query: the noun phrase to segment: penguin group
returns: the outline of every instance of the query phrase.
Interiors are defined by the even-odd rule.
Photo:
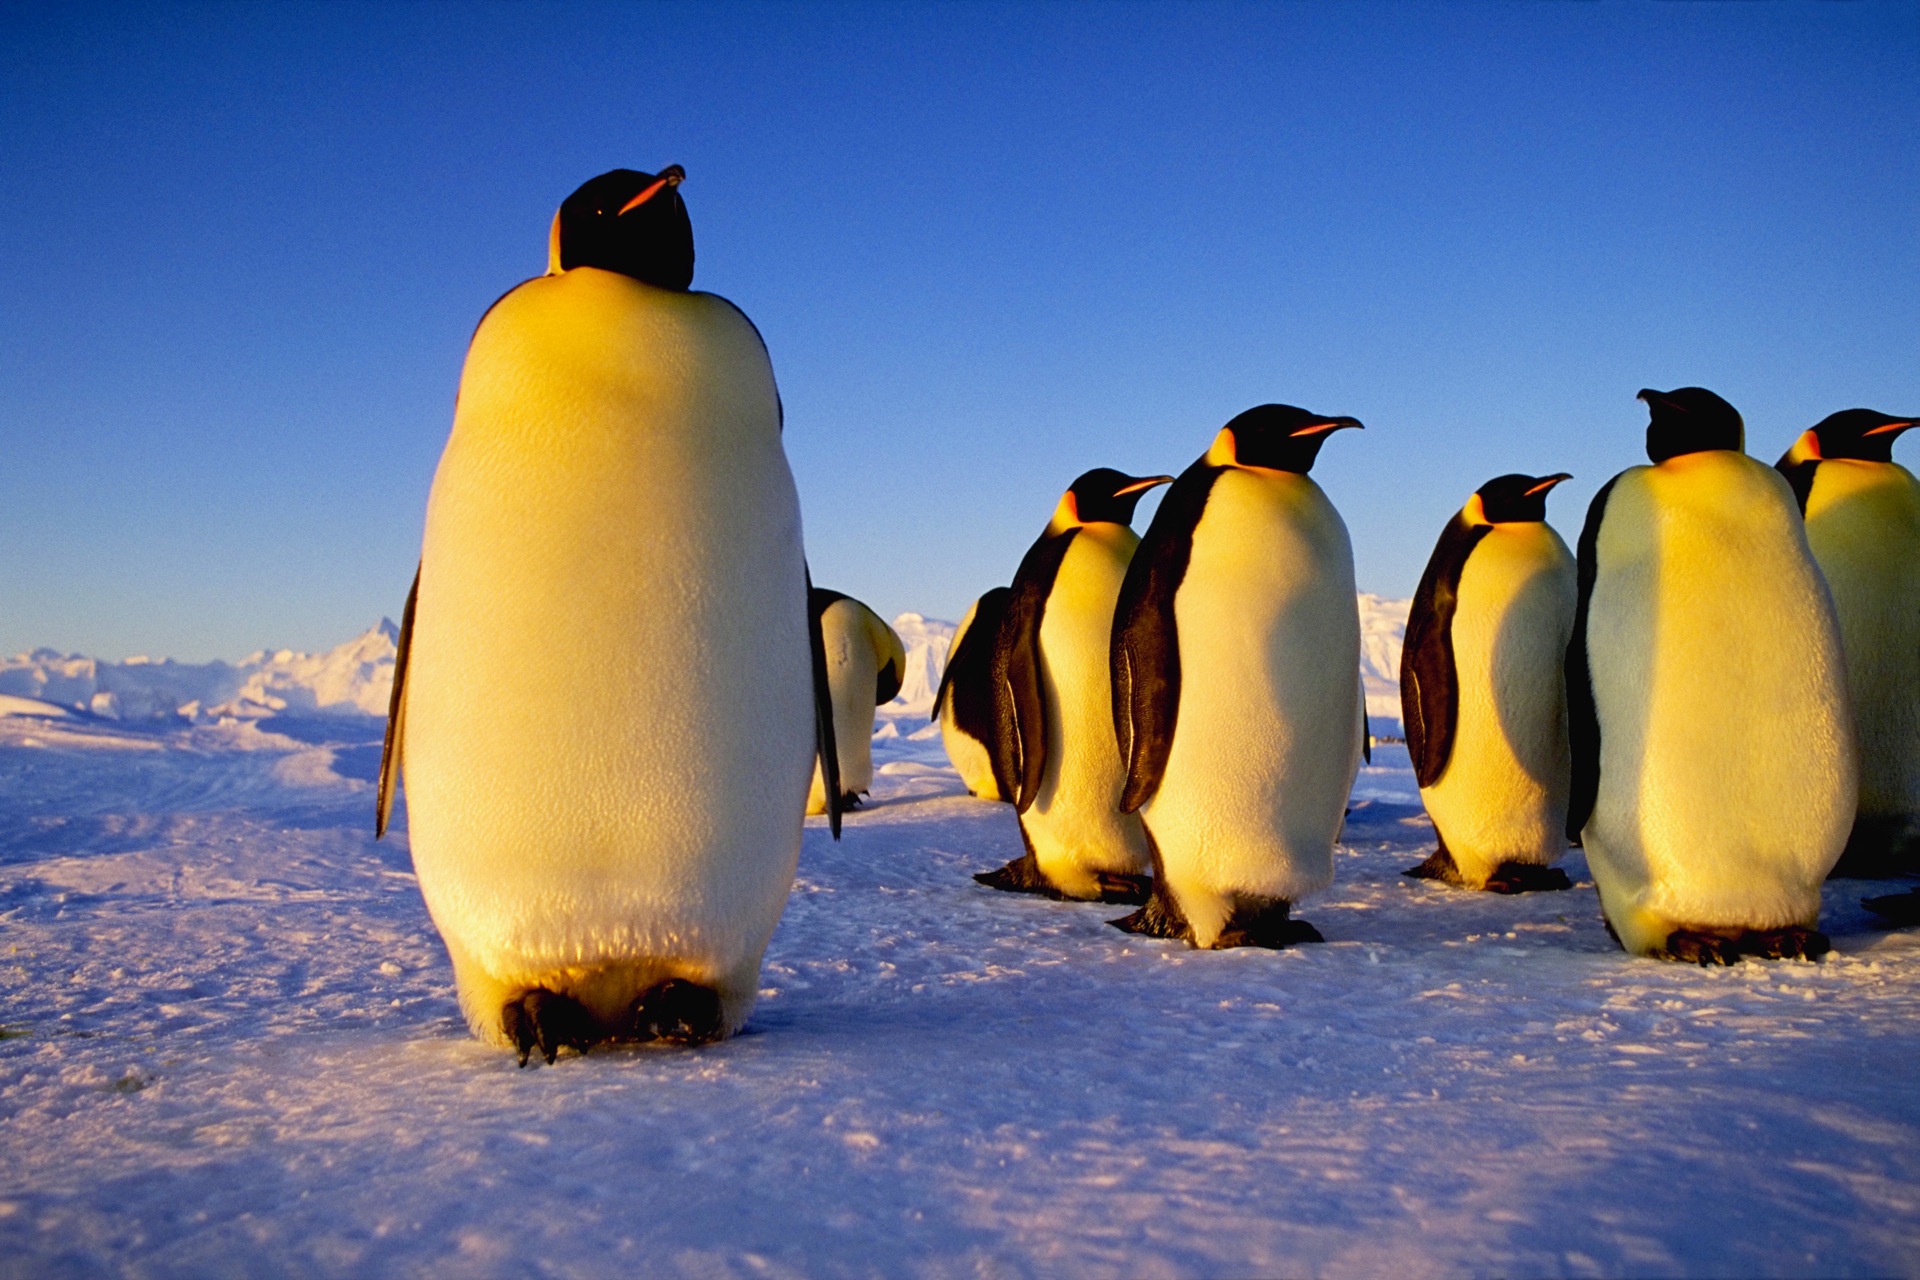
[[[900,692],[906,661],[899,635],[861,601],[811,584],[773,367],[757,328],[725,298],[692,290],[694,243],[679,168],[603,173],[563,200],[548,232],[548,270],[497,300],[472,335],[399,638],[374,825],[384,834],[404,777],[413,863],[472,1032],[529,1060],[619,1043],[704,1044],[738,1031],[753,1007],[763,954],[793,883],[805,815],[824,814],[833,835],[871,786],[873,710]],[[1646,391],[1648,464],[1621,471],[1594,499],[1574,553],[1545,522],[1546,498],[1566,473],[1502,475],[1479,487],[1441,533],[1409,614],[1400,683],[1406,739],[1437,847],[1409,876],[1509,894],[1571,886],[1555,863],[1571,842],[1584,846],[1608,928],[1628,952],[1705,962],[1821,955],[1820,884],[1830,873],[1897,875],[1920,870],[1920,484],[1890,453],[1913,420],[1855,408],[1810,427],[1773,469],[1746,456],[1741,416],[1711,391]],[[1370,753],[1351,542],[1343,519],[1310,474],[1323,445],[1358,419],[1266,403],[1233,417],[1178,476],[1092,468],[1070,483],[1008,584],[981,595],[955,633],[931,713],[967,791],[1014,807],[1024,854],[975,878],[988,888],[1134,907],[1116,927],[1205,949],[1290,946],[1322,937],[1294,908],[1331,882],[1352,783]],[[1895,919],[1920,918],[1920,893],[1868,901]],[[569,640],[538,672],[524,657],[557,631]],[[1139,502],[1168,486],[1143,535],[1131,528]]]

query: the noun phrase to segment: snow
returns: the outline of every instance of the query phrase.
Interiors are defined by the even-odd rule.
[[[1398,875],[1431,847],[1403,747],[1382,745],[1359,781],[1333,888],[1301,908],[1330,941],[1293,951],[1200,953],[1107,928],[1122,909],[999,895],[969,879],[1021,851],[1010,809],[966,797],[929,728],[905,712],[881,716],[874,795],[835,844],[813,823],[747,1034],[703,1051],[608,1051],[525,1070],[467,1035],[399,834],[370,838],[380,719],[341,710],[379,682],[366,672],[307,702],[326,662],[258,654],[245,678],[288,705],[274,714],[110,720],[75,708],[128,669],[97,663],[88,693],[0,691],[66,706],[0,716],[0,1274],[933,1276],[1914,1274],[1920,1271],[1920,934],[1874,931],[1858,899],[1885,887],[1840,880],[1825,891],[1831,959],[1707,970],[1626,957],[1606,939],[1581,855],[1567,855],[1574,891],[1514,898],[1468,894]],[[238,698],[151,663],[208,706]],[[928,670],[946,638],[924,618]]]

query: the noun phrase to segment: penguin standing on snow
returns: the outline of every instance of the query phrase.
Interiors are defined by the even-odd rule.
[[[992,669],[997,721],[1007,730],[994,736],[996,787],[1014,802],[1027,852],[1018,860],[974,878],[992,888],[1084,900],[1143,902],[1150,856],[1139,818],[1119,808],[1125,772],[1112,732],[1109,656],[1115,605],[1138,539],[1129,526],[1140,496],[1172,477],[1134,477],[1106,467],[1081,474],[1061,498],[1046,529],[1021,561],[997,633]]]
[[[402,769],[408,794],[412,854],[424,899],[450,953],[461,1005],[475,1034],[530,1055],[617,1041],[708,1042],[738,1029],[754,1002],[760,959],[790,890],[815,752],[837,774],[820,636],[810,622],[799,504],[781,440],[781,407],[766,350],[753,324],[726,299],[690,290],[694,247],[676,165],[656,176],[620,169],[590,180],[562,204],[551,227],[549,273],[512,289],[481,318],[462,373],[453,426],[429,495],[420,568],[405,611],[380,780],[377,830],[384,830]]]
[[[1262,405],[1235,417],[1167,493],[1129,569],[1113,626],[1113,716],[1127,773],[1121,808],[1142,816],[1155,860],[1152,896],[1142,909],[1114,924],[1127,931],[1183,939],[1196,947],[1283,946],[1322,938],[1310,924],[1288,918],[1292,903],[1332,880],[1332,853],[1364,747],[1359,627],[1350,539],[1340,516],[1308,474],[1329,433],[1363,424],[1284,405]]]
[[[1893,442],[1916,421],[1861,408],[1833,414],[1801,435],[1777,466],[1792,488],[1804,514],[1808,542],[1831,591],[1839,623],[1859,740],[1860,782],[1858,813],[1836,875],[1885,876],[1920,870],[1920,480],[1892,459]]]
[[[990,800],[1011,800],[1000,791],[992,769],[1000,731],[992,673],[999,627],[1012,592],[1004,586],[988,590],[967,611],[952,639],[932,709],[932,718],[940,724],[944,748],[971,795]]]
[[[839,592],[816,587],[811,590],[811,605],[824,646],[838,755],[842,810],[852,810],[870,790],[873,771],[871,746],[875,707],[892,700],[899,692],[905,668],[904,645],[892,628],[866,605]],[[827,810],[823,769],[817,761],[806,812],[823,815]]]
[[[1652,465],[1631,467],[1607,483],[1591,504],[1578,547],[1578,602],[1566,666],[1573,776],[1567,832],[1582,839],[1610,929],[1629,953],[1728,964],[1743,956],[1814,958],[1829,948],[1817,926],[1821,884],[1837,860],[1852,824],[1859,782],[1839,627],[1787,480],[1743,452],[1744,426],[1734,407],[1708,390],[1641,391],[1651,414],[1645,442]]]
[[[1576,573],[1573,555],[1545,519],[1546,495],[1569,475],[1504,475],[1482,485],[1445,528],[1422,576],[1407,622],[1401,667],[1401,693],[1407,744],[1439,844],[1433,856],[1404,874],[1499,893],[1568,889],[1567,875],[1552,865],[1564,850],[1570,768],[1564,689],[1564,658],[1575,608]]]

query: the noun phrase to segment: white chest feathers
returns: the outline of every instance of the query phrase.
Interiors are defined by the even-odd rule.
[[[778,402],[767,354],[748,320],[717,296],[662,291],[612,273],[586,268],[523,283],[487,314],[471,343],[453,428],[429,501],[405,709],[404,767],[414,861],[428,906],[452,953],[464,1007],[480,1034],[498,1037],[501,998],[534,984],[567,991],[604,1017],[650,982],[677,975],[720,991],[729,1028],[747,1015],[760,958],[791,885],[813,743],[810,664],[798,501],[780,440]]]
[[[1692,926],[1766,928],[1812,923],[1819,907],[1819,885],[1838,856],[1854,815],[1855,755],[1839,636],[1829,596],[1810,553],[1790,489],[1775,471],[1732,451],[1708,451],[1628,470],[1615,483],[1601,523],[1586,640],[1601,739],[1597,799],[1582,836],[1609,917],[1630,951],[1657,948],[1670,928]]]
[[[1350,542],[1344,522],[1308,476],[1236,466],[1218,475],[1193,535],[1188,569],[1174,597],[1180,678],[1177,718],[1162,782],[1141,812],[1161,856],[1164,873],[1201,947],[1211,946],[1236,897],[1296,900],[1332,879],[1332,852],[1360,756],[1359,630]]]
[[[1544,521],[1494,524],[1473,548],[1461,570],[1450,634],[1454,665],[1455,730],[1446,768],[1434,785],[1422,789],[1422,799],[1464,878],[1478,885],[1504,861],[1548,866],[1564,852],[1570,770],[1563,663],[1576,603],[1576,565],[1565,543]]]

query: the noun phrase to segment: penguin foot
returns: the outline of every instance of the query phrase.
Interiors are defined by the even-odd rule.
[[[840,806],[842,812],[849,812],[860,807],[864,803],[861,793],[847,792],[842,795]]]
[[[1448,849],[1442,843],[1427,859],[1415,866],[1404,870],[1402,875],[1416,879],[1435,880],[1447,884],[1464,887],[1466,883]]]
[[[1245,900],[1238,904],[1213,946],[1213,950],[1249,946],[1278,950],[1295,944],[1325,942],[1323,935],[1308,922],[1290,918],[1290,902],[1281,900]]]
[[[1561,868],[1513,862],[1503,862],[1488,879],[1484,887],[1485,891],[1510,895],[1530,892],[1571,890],[1573,884]]]
[[[1105,904],[1126,905],[1143,905],[1150,900],[1153,881],[1150,875],[1098,871],[1094,874],[1100,889],[1098,901]]]
[[[1159,891],[1150,893],[1144,905],[1130,915],[1107,922],[1112,926],[1123,931],[1149,937],[1192,941],[1192,928],[1174,903]]]
[[[1747,957],[1777,960],[1784,959],[1816,960],[1832,949],[1827,935],[1817,930],[1790,926],[1775,930],[1743,930],[1730,935],[1706,930],[1676,930],[1669,935],[1662,951],[1654,953],[1656,957],[1703,965],[1731,965]]]
[[[643,1042],[661,1041],[671,1044],[693,1046],[718,1041],[725,1032],[720,997],[714,990],[685,979],[667,979],[644,991],[636,1000],[633,1011],[633,1038]]]
[[[1885,927],[1902,927],[1920,924],[1920,888],[1903,893],[1864,898],[1861,905],[1881,917]]]
[[[1039,869],[1037,860],[1031,852],[993,871],[977,873],[972,877],[975,881],[994,889],[1010,892],[1032,893],[1057,899],[1064,897]]]
[[[586,1009],[570,997],[541,988],[534,988],[507,1002],[502,1009],[503,1028],[518,1050],[518,1065],[524,1069],[536,1048],[547,1064],[553,1064],[561,1047],[570,1047],[582,1053],[603,1037]]]

